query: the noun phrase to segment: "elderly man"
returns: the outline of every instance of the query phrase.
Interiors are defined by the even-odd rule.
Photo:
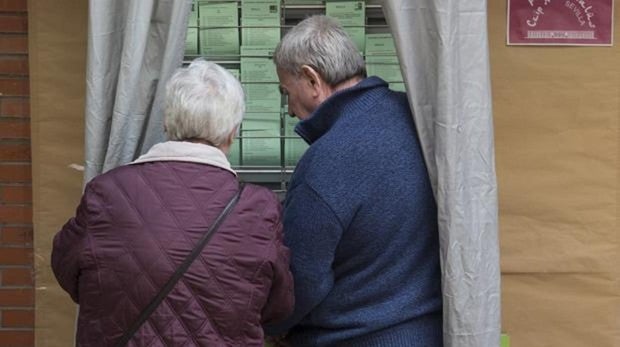
[[[314,16],[306,19],[290,30],[277,47],[274,56],[282,92],[288,96],[289,114],[300,119],[295,131],[311,145],[299,162],[291,180],[285,203],[285,242],[292,252],[291,267],[295,282],[296,305],[294,313],[285,323],[266,327],[267,332],[274,335],[288,332],[286,338],[294,347],[315,346],[378,346],[385,347],[442,346],[442,303],[436,206],[406,95],[389,89],[386,82],[377,77],[366,78],[364,61],[350,38],[334,20],[325,16]]]

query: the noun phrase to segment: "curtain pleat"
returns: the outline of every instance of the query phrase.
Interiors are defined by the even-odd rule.
[[[162,103],[165,83],[172,73],[182,62],[191,0],[90,0],[89,5],[89,17],[85,135],[85,183],[97,175],[133,160],[146,151],[154,144],[164,140]]]

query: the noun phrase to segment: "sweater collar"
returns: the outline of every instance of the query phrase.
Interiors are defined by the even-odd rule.
[[[167,161],[177,161],[198,163],[205,164],[221,168],[230,172],[236,175],[236,172],[232,168],[225,154],[218,148],[204,144],[178,141],[166,141],[168,142],[159,143],[153,146],[149,151],[138,158],[129,164],[135,164],[148,162]]]
[[[318,107],[308,118],[299,122],[295,128],[296,133],[300,135],[309,145],[317,140],[331,128],[336,123],[340,116],[348,110],[358,110],[373,105],[377,95],[376,93],[363,93],[377,87],[387,87],[388,83],[376,76],[372,76],[361,81],[357,84],[349,88],[341,90],[333,94],[322,103]]]

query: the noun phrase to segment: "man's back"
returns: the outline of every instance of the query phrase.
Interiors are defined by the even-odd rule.
[[[323,103],[310,118],[299,125],[298,132],[312,144],[300,162],[292,180],[285,207],[285,238],[292,251],[292,267],[296,282],[296,312],[291,319],[300,321],[288,335],[295,346],[441,346],[442,315],[439,252],[435,202],[405,95],[389,91],[383,81],[377,78],[368,78],[354,87],[335,94]]]

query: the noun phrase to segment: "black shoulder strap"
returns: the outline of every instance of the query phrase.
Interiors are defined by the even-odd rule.
[[[156,296],[151,301],[116,344],[117,347],[124,347],[129,341],[135,333],[157,308],[161,302],[170,292],[174,287],[178,281],[184,274],[209,241],[212,236],[237,203],[245,186],[243,182],[239,182],[239,189],[197,244],[192,251],[186,258]]]

